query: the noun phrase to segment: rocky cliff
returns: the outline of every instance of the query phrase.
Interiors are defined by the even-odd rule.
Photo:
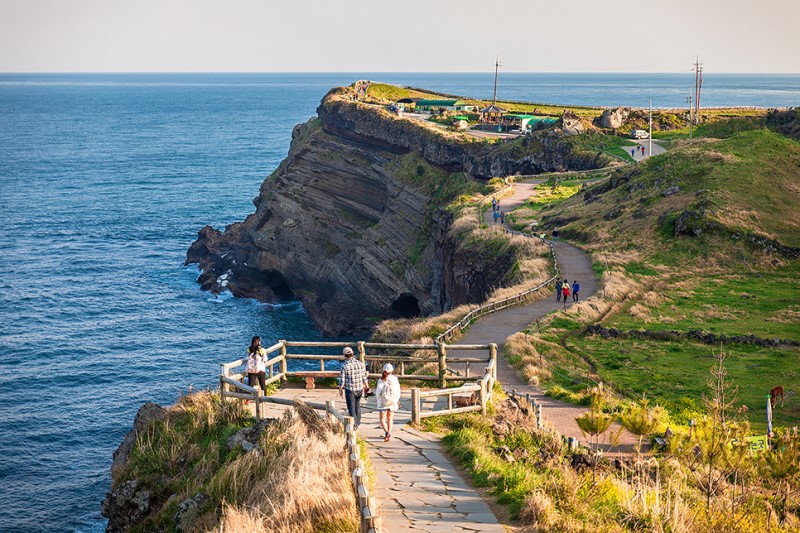
[[[491,142],[442,131],[417,121],[402,119],[381,108],[357,101],[349,88],[333,89],[318,106],[318,117],[294,128],[289,155],[263,183],[255,201],[256,213],[220,232],[206,225],[187,253],[187,263],[199,263],[202,273],[198,279],[203,289],[219,292],[228,288],[234,295],[267,301],[295,297],[302,300],[307,311],[324,334],[335,335],[366,328],[371,318],[439,313],[453,306],[483,300],[488,292],[506,280],[515,260],[511,252],[499,257],[477,257],[449,230],[452,217],[443,207],[459,194],[476,192],[490,177],[585,168],[598,164],[590,154],[575,154],[557,133],[549,132],[511,142]]]

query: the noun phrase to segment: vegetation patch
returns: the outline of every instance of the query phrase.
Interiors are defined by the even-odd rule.
[[[299,403],[282,418],[266,420],[258,424],[241,408],[239,402],[222,402],[217,394],[203,392],[180,397],[175,406],[166,410],[165,417],[140,431],[125,464],[113,473],[113,490],[135,480],[138,491],[146,490],[149,494],[148,505],[144,514],[129,527],[132,532],[161,530],[286,532],[353,531],[358,527],[355,501],[347,470],[344,436],[313,410]]]

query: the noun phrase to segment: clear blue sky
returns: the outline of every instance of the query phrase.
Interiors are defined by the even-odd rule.
[[[800,72],[800,0],[490,0],[406,0],[402,2],[341,0],[0,0],[0,72],[286,72],[365,72],[490,71],[498,53],[508,72],[686,72],[697,54],[709,72]]]

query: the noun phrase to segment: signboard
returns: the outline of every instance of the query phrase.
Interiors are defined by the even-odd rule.
[[[766,435],[759,436],[755,436],[747,437],[745,441],[749,444],[749,448],[751,452],[757,452],[766,451],[768,448],[768,441]]]

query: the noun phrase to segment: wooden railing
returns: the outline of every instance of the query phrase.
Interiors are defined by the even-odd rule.
[[[418,388],[411,388],[412,418],[412,423],[419,425],[422,418],[476,411],[480,411],[485,416],[487,412],[487,405],[492,397],[497,374],[497,361],[495,356],[485,369],[483,376],[477,383],[466,383],[460,387],[431,390],[422,390]],[[427,398],[434,398],[443,396],[447,397],[447,408],[422,411],[422,399]],[[453,402],[453,396],[459,396],[467,399],[467,405],[454,407]],[[472,401],[474,393],[478,393],[477,402]],[[496,345],[490,345],[495,347],[494,353],[496,354]]]
[[[404,344],[357,342],[306,342],[282,340],[266,349],[268,356],[279,353],[267,360],[267,385],[292,376],[311,376],[334,377],[338,375],[338,370],[326,371],[326,363],[330,361],[344,361],[343,355],[289,353],[289,348],[341,348],[355,345],[357,355],[362,362],[393,363],[396,369],[395,374],[400,381],[436,381],[443,390],[449,382],[479,382],[483,376],[469,376],[470,364],[488,364],[496,369],[497,344],[479,345],[449,345],[443,342],[438,344]],[[220,364],[220,391],[222,398],[231,398],[254,401],[256,418],[261,419],[262,403],[270,401],[260,388],[244,384],[246,372],[238,368],[247,364],[247,358]],[[288,370],[288,360],[318,361],[320,370]],[[487,351],[489,356],[481,357],[448,356],[448,350],[460,350]],[[448,363],[464,365],[467,370],[465,375],[448,375]],[[436,363],[437,375],[419,373],[416,369],[428,363]],[[380,377],[380,373],[370,372],[369,377],[374,379]],[[396,353],[375,353],[378,351]],[[408,368],[413,373],[405,373]]]
[[[540,239],[549,246],[554,270],[554,275],[550,278],[534,287],[503,299],[484,304],[469,312],[456,323],[451,326],[435,339],[437,343],[449,342],[454,337],[458,335],[475,320],[482,316],[507,308],[523,304],[529,300],[532,296],[543,288],[555,281],[559,274],[558,261],[554,251],[554,247],[553,243],[539,237],[513,230],[502,228],[501,230],[511,235],[516,235],[523,236],[527,238]]]

